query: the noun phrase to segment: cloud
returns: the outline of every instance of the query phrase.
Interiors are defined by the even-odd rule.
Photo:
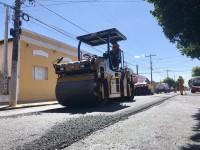
[[[134,56],[134,58],[141,58],[141,56]]]
[[[134,56],[134,58],[139,58],[146,57],[144,56],[146,55],[142,54],[139,56]]]

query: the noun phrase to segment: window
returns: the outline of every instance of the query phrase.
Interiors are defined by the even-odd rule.
[[[47,80],[47,67],[43,67],[33,66],[33,79],[36,80]]]

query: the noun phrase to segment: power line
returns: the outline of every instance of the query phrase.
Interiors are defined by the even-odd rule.
[[[187,72],[191,70],[178,70],[176,71],[170,70],[170,72]],[[166,73],[163,71],[153,71],[153,73]],[[146,72],[145,72],[144,74],[150,74]]]
[[[35,20],[40,23],[60,33],[64,35],[73,39],[75,38],[73,34],[64,32],[64,30],[60,29],[57,27],[50,25],[47,23],[39,19],[35,18],[32,16],[28,14],[25,15],[27,15],[34,20]],[[43,5],[37,2],[39,5],[51,12],[63,19],[68,22],[82,30],[88,33],[89,33],[89,32],[77,25],[65,18],[57,13],[56,13]],[[132,58],[134,56],[126,52],[124,52],[124,53]],[[99,52],[103,53],[103,52],[93,47],[92,48]],[[23,13],[22,10],[21,12]],[[143,59],[142,61],[144,61]]]
[[[87,33],[90,33],[84,29],[71,21],[67,19],[55,12],[43,5],[37,2],[35,2],[44,8],[51,12],[57,16],[63,19],[69,23],[73,25]],[[132,55],[125,52],[124,53],[131,56],[132,58],[133,56]],[[141,61],[145,61],[145,62],[147,61],[143,60]],[[96,0],[95,2],[97,2]],[[98,49],[97,51],[99,51]],[[99,0],[99,2],[100,2],[100,1]],[[99,38],[100,38],[100,37],[99,36]]]
[[[35,21],[37,21],[42,24],[60,33],[63,35],[64,35],[76,41],[77,41],[76,36],[77,35],[74,35],[64,30],[54,26],[46,25],[47,24],[43,22],[42,23],[40,19],[39,21],[37,20]],[[86,45],[97,51],[101,53],[103,53],[103,52],[93,47],[86,44],[84,45]],[[35,20],[35,18],[33,19]]]
[[[31,18],[36,21],[50,28],[51,29],[52,29],[60,33],[61,34],[66,36],[75,40],[78,40],[75,38],[76,36],[66,31],[64,31],[64,30],[54,26],[48,24],[39,19],[34,17],[29,14],[26,13],[27,16],[28,14],[29,18]],[[15,8],[7,4],[0,1],[0,5],[1,3],[6,6],[7,6],[12,9],[13,9]],[[93,47],[92,46],[93,49],[99,52],[103,53],[103,52]],[[25,13],[24,12],[20,10],[21,13]]]
[[[41,6],[54,14],[63,19],[69,23],[75,26],[83,31],[87,33],[91,33],[87,31],[78,25],[69,20],[55,12],[41,4],[37,2],[35,3],[37,3]],[[104,41],[105,41],[103,38],[99,37],[98,38],[100,39]]]
[[[51,10],[45,6],[37,2],[35,2],[41,6],[54,14],[59,17],[71,24],[75,26],[83,31],[87,33],[90,33],[81,27],[77,25],[71,21],[67,19],[55,12]]]
[[[104,1],[100,1],[97,0],[93,1],[67,1],[68,2],[73,2],[71,3],[80,2],[97,2],[101,3],[102,2],[106,2]],[[54,12],[48,8],[46,7],[45,7],[46,5],[47,7],[47,4],[43,5],[40,3],[40,4],[37,2],[40,6],[41,4],[42,6],[43,7],[47,9],[55,14],[55,12]],[[83,28],[79,26],[81,28],[82,28],[85,32],[90,33],[84,29]],[[112,24],[110,21],[108,21],[107,17],[106,19],[106,23],[107,22],[110,22]],[[106,1],[109,2],[117,2],[115,1]],[[125,2],[123,1],[117,1],[120,2]],[[62,16],[60,15],[56,13],[57,15]],[[141,0],[139,1],[142,2]],[[131,1],[126,1],[129,2]],[[61,2],[60,0],[59,2]],[[96,10],[98,10],[97,8]],[[105,16],[104,14],[103,16]],[[133,1],[132,0],[132,2],[133,2]],[[102,15],[101,14],[101,16],[102,16]],[[66,19],[66,18],[65,17],[65,19]],[[67,18],[67,20],[68,20],[68,19]],[[70,22],[71,22],[71,21],[70,20]],[[73,24],[74,24],[74,23],[73,22]],[[76,24],[75,23],[75,25],[76,25]],[[77,26],[78,26],[78,25],[77,24]],[[142,61],[143,61],[143,60],[142,59]],[[66,2],[66,1],[65,1],[65,2]]]
[[[26,13],[27,16],[40,23],[52,29],[57,31],[58,32],[71,38],[75,38],[71,36],[76,36],[70,33],[65,31],[65,33],[62,32],[65,30],[60,31],[62,30],[57,27],[53,26],[52,26],[46,23],[41,20],[34,17],[29,14]],[[0,1],[0,5],[1,3],[4,4],[6,6],[10,7],[11,9],[15,9],[13,7],[4,3]],[[19,12],[24,14],[26,14],[22,11]]]
[[[68,1],[64,0],[41,0],[39,1],[52,2],[52,5],[61,5],[65,4],[80,3],[92,3],[90,2],[95,3],[99,2],[104,3],[131,3],[140,2],[144,2],[144,0],[122,0],[124,1],[120,0],[77,0],[77,1],[75,0],[71,1],[73,0]]]

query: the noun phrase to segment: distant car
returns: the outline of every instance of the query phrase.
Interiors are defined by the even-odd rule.
[[[135,75],[134,80],[135,85],[134,83],[135,94],[136,96],[143,95],[153,95],[153,92],[152,87],[148,78],[144,76],[140,75]]]
[[[159,83],[156,87],[157,94],[161,93],[162,92],[169,93],[170,91],[170,89],[168,83]]]
[[[200,76],[194,76],[196,77],[192,77],[191,88],[191,93],[193,93],[200,92]]]

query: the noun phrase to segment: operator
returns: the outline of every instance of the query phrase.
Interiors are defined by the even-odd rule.
[[[112,46],[112,50],[110,51],[115,51],[119,50],[119,46],[120,47],[118,43],[115,41],[111,41]]]
[[[120,48],[118,47],[120,47],[118,43],[116,41],[112,40],[111,42],[112,46],[112,50],[110,52],[112,59],[113,66],[118,68],[119,67],[119,63],[121,62],[119,62],[120,52]]]

